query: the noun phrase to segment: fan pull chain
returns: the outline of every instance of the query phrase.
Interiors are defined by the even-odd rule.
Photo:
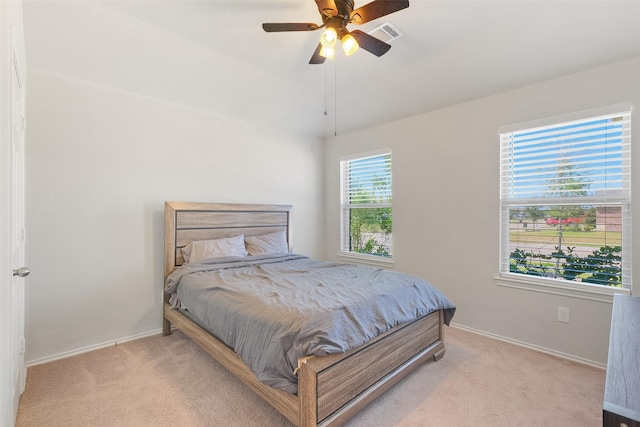
[[[337,63],[334,63],[334,136],[337,136]]]
[[[325,61],[324,68],[324,116],[327,116],[328,114],[327,108],[328,104],[328,96],[327,91],[328,93],[327,86],[327,65]]]
[[[334,61],[334,136],[337,136],[337,67]],[[328,117],[328,73],[327,69],[328,65],[326,61],[324,64],[325,79],[324,77],[324,110],[323,115]]]

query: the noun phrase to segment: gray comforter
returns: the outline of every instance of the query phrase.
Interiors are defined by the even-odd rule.
[[[231,347],[265,384],[292,393],[297,392],[297,379],[294,373],[299,358],[310,355],[323,355],[342,352],[361,345],[398,324],[407,322],[443,308],[445,322],[448,326],[456,308],[440,291],[416,276],[364,266],[316,261],[303,256],[290,254],[277,255],[236,258],[222,258],[177,268],[168,278],[165,291],[173,294],[172,301],[174,306],[188,309],[189,313],[199,324]]]

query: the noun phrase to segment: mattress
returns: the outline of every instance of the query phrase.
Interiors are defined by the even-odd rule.
[[[455,312],[455,305],[439,290],[417,276],[365,266],[314,260],[298,254],[272,254],[263,256],[215,258],[179,267],[167,277],[166,292],[170,293],[173,307],[187,310],[191,318],[235,351],[252,370],[259,380],[272,387],[294,394],[297,390],[297,379],[295,373],[299,358],[312,355],[320,356],[343,352],[361,345],[399,324],[406,323],[438,310],[443,310],[444,322],[448,325]]]

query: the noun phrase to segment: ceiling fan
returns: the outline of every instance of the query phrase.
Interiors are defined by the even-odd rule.
[[[333,59],[337,42],[339,39],[346,56],[353,54],[359,47],[379,57],[386,53],[392,46],[360,30],[348,31],[346,26],[351,23],[359,25],[403,9],[409,7],[409,0],[374,0],[363,6],[354,10],[354,0],[315,0],[322,18],[322,24],[308,23],[263,23],[262,26],[265,32],[312,31],[325,28],[318,45],[309,62],[311,64],[323,64],[326,58]]]

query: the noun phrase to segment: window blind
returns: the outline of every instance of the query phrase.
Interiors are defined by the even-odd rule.
[[[553,126],[539,128],[501,134],[502,198],[508,200],[551,198],[564,199],[573,197],[584,198],[594,197],[598,198],[615,199],[628,198],[630,194],[630,112],[617,114]]]
[[[346,198],[345,202],[353,207],[360,205],[365,205],[370,208],[372,204],[383,205],[390,205],[391,199],[391,155],[386,155],[343,162],[343,174],[346,178],[345,181],[346,187],[345,192]]]

